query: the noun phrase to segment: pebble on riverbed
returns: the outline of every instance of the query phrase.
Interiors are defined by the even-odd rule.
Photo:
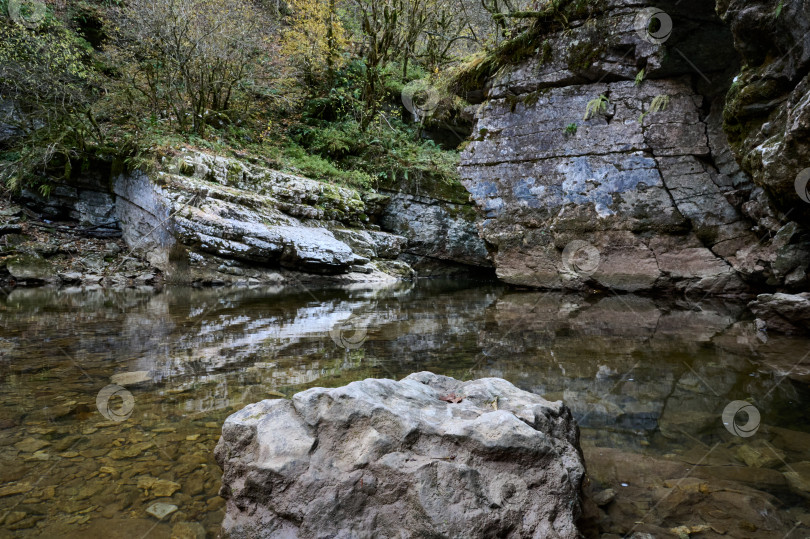
[[[165,517],[173,513],[178,510],[178,507],[175,505],[162,502],[155,502],[149,506],[146,510],[147,513],[161,520]]]

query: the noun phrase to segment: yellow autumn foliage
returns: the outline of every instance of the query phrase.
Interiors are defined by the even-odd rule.
[[[348,46],[347,33],[340,16],[341,0],[287,0],[291,14],[287,18],[288,27],[282,32],[282,53],[302,67],[308,76],[313,76],[338,67],[342,61],[341,52]]]

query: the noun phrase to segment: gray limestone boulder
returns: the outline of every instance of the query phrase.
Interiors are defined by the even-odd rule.
[[[585,470],[578,442],[578,429],[567,406],[521,390],[501,378],[489,378],[466,382],[422,371],[399,381],[370,379],[334,389],[314,388],[295,395],[291,400],[267,400],[248,406],[227,419],[214,455],[224,471],[221,495],[228,501],[223,534],[232,538],[535,537],[578,538],[576,521],[580,514],[580,491]]]
[[[479,236],[477,225],[478,218],[474,209],[470,206],[404,193],[391,193],[391,200],[382,217],[382,226],[409,239],[406,253],[418,257],[453,262],[475,267],[492,268],[485,241]]]

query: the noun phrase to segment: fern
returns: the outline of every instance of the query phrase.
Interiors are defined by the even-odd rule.
[[[780,0],[780,1],[774,12],[773,18],[776,19],[779,17],[782,11],[784,6],[783,1]]]
[[[589,101],[586,106],[586,111],[583,120],[587,120],[597,114],[604,114],[607,110],[609,103],[609,99],[603,94],[598,97],[594,99]]]
[[[638,86],[641,84],[644,79],[645,75],[645,70],[643,67],[637,74],[635,78],[634,84]]]
[[[671,98],[667,95],[657,95],[652,101],[648,110],[640,115],[639,119],[639,123],[643,124],[644,119],[648,114],[657,112],[665,110],[668,106]]]

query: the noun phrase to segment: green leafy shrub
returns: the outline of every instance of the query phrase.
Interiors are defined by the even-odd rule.
[[[589,101],[586,106],[586,111],[583,120],[587,120],[596,115],[597,114],[602,114],[606,113],[609,105],[609,100],[605,95],[601,95]]]
[[[13,112],[6,121],[11,123],[20,135],[11,144],[12,150],[0,164],[0,180],[14,190],[26,182],[38,185],[45,189],[51,175],[69,177],[72,171],[71,159],[80,159],[90,142],[99,143],[103,137],[101,130],[93,115],[92,106],[96,98],[94,86],[96,74],[88,64],[89,45],[52,17],[47,17],[35,28],[28,28],[0,18],[0,94],[9,102]],[[17,158],[9,159],[10,154]]]

